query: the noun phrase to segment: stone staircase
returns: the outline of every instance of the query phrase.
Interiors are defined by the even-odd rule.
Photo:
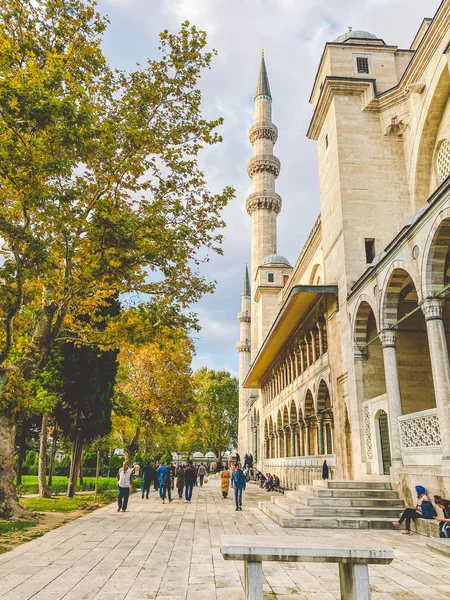
[[[376,481],[314,481],[313,486],[299,486],[297,491],[289,491],[282,495],[272,496],[270,501],[259,502],[259,508],[276,523],[285,528],[335,528],[358,529],[393,529],[392,521],[397,520],[404,507],[404,503],[388,482]]]

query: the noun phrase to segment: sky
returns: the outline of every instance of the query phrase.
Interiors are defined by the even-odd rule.
[[[196,337],[196,352],[193,368],[203,366],[238,373],[238,355],[235,347],[240,335],[236,316],[240,309],[240,298],[245,262],[250,259],[250,218],[245,211],[245,201],[252,188],[246,172],[246,162],[252,155],[252,148],[248,140],[248,130],[253,122],[253,100],[259,67],[261,48],[264,48],[273,101],[273,121],[280,131],[274,153],[281,160],[281,172],[275,190],[282,196],[283,206],[278,219],[278,252],[288,258],[293,266],[319,213],[319,201],[316,142],[305,138],[312,113],[309,97],[324,45],[352,27],[374,33],[388,44],[408,49],[424,17],[433,17],[440,0],[99,0],[99,9],[110,16],[111,22],[104,39],[104,51],[112,67],[131,69],[148,57],[157,58],[158,35],[161,30],[177,31],[186,19],[208,33],[209,46],[219,51],[210,71],[205,72],[200,83],[203,99],[203,110],[206,118],[225,117],[221,131],[223,143],[206,149],[200,159],[211,190],[216,193],[229,184],[235,188],[236,196],[223,213],[227,226],[224,232],[223,256],[211,255],[211,261],[201,268],[205,276],[217,282],[216,293],[205,296],[195,307],[203,330]]]

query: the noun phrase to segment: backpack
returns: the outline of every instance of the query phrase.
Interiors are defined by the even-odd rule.
[[[423,501],[422,504],[422,517],[425,519],[431,519],[437,516],[437,512],[433,505],[430,501]]]

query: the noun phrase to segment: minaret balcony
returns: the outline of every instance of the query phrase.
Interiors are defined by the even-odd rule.
[[[248,162],[247,165],[247,172],[249,177],[252,178],[256,174],[266,172],[271,173],[276,179],[280,172],[281,165],[279,159],[273,155],[265,154],[253,156]]]
[[[270,140],[274,144],[276,143],[278,136],[278,129],[274,124],[270,123],[256,123],[249,129],[249,139],[252,146],[256,140],[261,139],[266,139]]]
[[[250,352],[251,350],[250,345],[248,341],[244,341],[244,342],[241,341],[236,344],[237,351],[240,353],[241,352]]]
[[[282,201],[280,196],[274,192],[260,191],[262,192],[254,192],[249,195],[246,201],[246,205],[247,213],[251,216],[253,212],[257,210],[266,209],[274,211],[277,215],[281,212]]]
[[[250,314],[247,313],[249,312],[239,312],[237,318],[240,323],[249,323],[251,322],[251,318]]]

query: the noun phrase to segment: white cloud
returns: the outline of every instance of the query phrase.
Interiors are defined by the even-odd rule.
[[[238,360],[235,346],[238,336],[236,314],[240,309],[240,294],[245,260],[250,258],[250,220],[245,211],[245,199],[251,187],[246,172],[246,162],[253,152],[246,135],[253,118],[253,94],[257,77],[260,47],[264,45],[273,99],[273,119],[279,130],[279,140],[274,150],[283,165],[276,189],[283,199],[283,209],[278,219],[278,250],[294,262],[319,211],[316,146],[305,137],[311,114],[309,96],[324,44],[347,30],[348,26],[373,32],[390,44],[408,48],[424,16],[433,16],[439,4],[439,0],[316,0],[100,0],[100,8],[110,14],[112,23],[105,38],[105,50],[113,66],[130,67],[149,56],[155,56],[158,44],[157,33],[163,29],[178,30],[181,22],[187,19],[208,32],[210,45],[219,51],[210,71],[205,73],[201,82],[204,112],[207,117],[224,116],[223,144],[208,149],[201,159],[213,190],[228,185],[236,187],[236,198],[224,212],[228,226],[225,232],[224,257],[214,257],[204,268],[205,275],[218,282],[216,295],[203,298],[198,307],[203,330],[197,345],[196,367],[204,364],[213,368],[224,368],[228,364],[236,371]]]

